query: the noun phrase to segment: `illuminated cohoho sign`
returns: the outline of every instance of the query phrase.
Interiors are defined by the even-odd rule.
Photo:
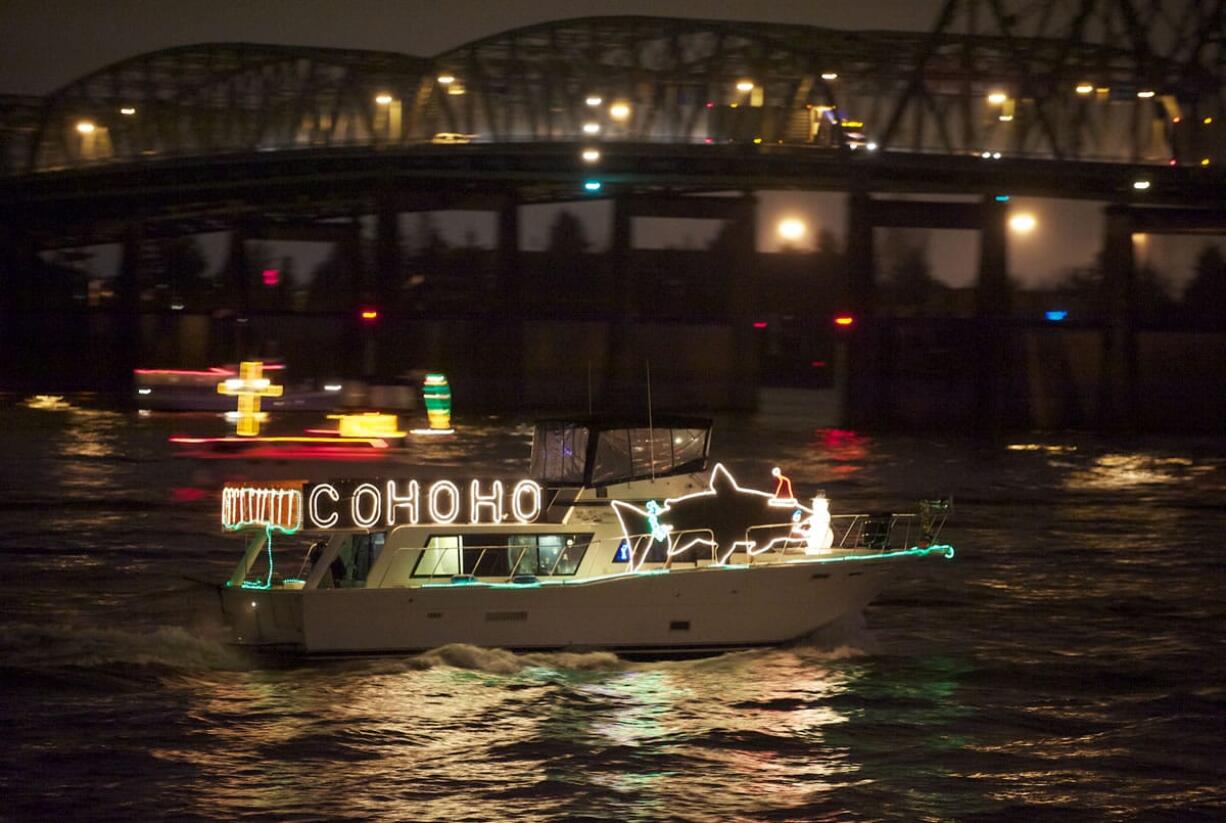
[[[397,480],[343,481],[227,487],[223,492],[222,525],[230,530],[250,526],[267,526],[287,531],[362,528],[384,528],[402,525],[497,524],[507,522],[534,523],[542,514],[542,489],[535,481],[525,479],[514,483],[475,479],[459,482],[444,480],[423,483],[415,479]],[[296,502],[287,502],[286,495],[296,498]]]

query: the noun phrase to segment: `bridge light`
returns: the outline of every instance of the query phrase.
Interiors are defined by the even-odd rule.
[[[996,195],[994,198],[996,202],[1008,202],[1010,199],[1010,195]]]
[[[86,120],[81,120],[76,125],[77,132],[83,135],[88,135],[94,133],[96,127],[93,122]]]
[[[1136,97],[1143,99],[1147,99],[1151,98],[1155,96],[1155,92],[1149,89],[1145,89],[1137,92]]]
[[[1213,119],[1210,115],[1209,117],[1205,117],[1202,121],[1204,125],[1210,125],[1213,123]]]
[[[360,317],[364,324],[372,324],[378,320],[379,316],[379,312],[373,308],[363,308],[360,312]]]
[[[387,93],[378,93],[374,99],[376,104],[380,106],[387,106],[391,104],[393,100],[392,96]]]
[[[1009,99],[1006,93],[1002,91],[993,91],[987,95],[987,102],[992,105],[1002,105]]]
[[[585,134],[592,135],[598,134],[601,129],[599,124],[595,122],[587,122],[583,124],[582,129]]]
[[[128,106],[120,108],[121,115],[127,116],[131,116],[135,115],[136,111],[135,107]]]
[[[1010,230],[1015,233],[1024,235],[1033,232],[1037,225],[1037,221],[1034,215],[1029,213],[1018,213],[1010,217],[1008,223]]]
[[[797,241],[803,238],[807,231],[807,227],[805,223],[802,219],[794,217],[790,217],[780,220],[777,226],[777,232],[780,238],[786,241]]]
[[[1133,182],[1132,186],[1135,190],[1142,191],[1150,189],[1151,184],[1149,180],[1137,180]]]
[[[589,180],[584,182],[584,189],[589,192],[595,192],[600,191],[602,187],[602,183],[597,180]]]
[[[1045,312],[1045,317],[1048,321],[1055,322],[1060,322],[1066,319],[1069,313],[1067,310],[1049,310]]]
[[[1076,93],[1080,95],[1086,95],[1091,94],[1094,90],[1093,84],[1087,82],[1083,82],[1078,84],[1075,88]]]
[[[1110,87],[1095,87],[1095,93],[1099,95],[1107,95],[1110,91]]]
[[[1210,158],[1201,158],[1200,165],[1202,166],[1206,166],[1210,165]]]
[[[1013,115],[1009,114],[1002,114],[997,118],[1001,122],[1011,122],[1013,119]]]
[[[835,72],[826,72],[821,74],[821,79],[828,81],[832,81],[838,79],[838,74]]]
[[[437,77],[437,82],[442,85],[446,86],[451,84],[455,81],[455,77],[450,74],[445,73],[441,74]]]
[[[755,85],[751,80],[741,80],[737,82],[735,87],[738,92],[749,92],[753,90]]]
[[[612,119],[616,121],[624,121],[629,118],[631,111],[630,106],[624,102],[616,102],[609,107],[609,114]]]
[[[841,314],[834,317],[834,324],[842,328],[849,328],[854,324],[855,318],[849,314]]]
[[[595,163],[600,160],[601,154],[598,149],[589,148],[582,151],[581,156],[582,160],[587,163]]]

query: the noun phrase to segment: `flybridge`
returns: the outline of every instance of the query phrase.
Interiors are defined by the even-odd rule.
[[[530,525],[542,515],[542,487],[531,479],[512,481],[473,479],[467,481],[402,479],[349,480],[312,483],[301,481],[226,484],[222,493],[221,523],[228,530],[259,527],[290,533],[304,529],[313,530],[386,528],[401,525],[497,524],[511,522]]]

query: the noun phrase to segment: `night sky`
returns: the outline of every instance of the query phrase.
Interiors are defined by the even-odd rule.
[[[544,21],[591,15],[637,14],[755,20],[854,29],[929,29],[942,3],[937,0],[860,0],[854,3],[805,0],[623,0],[515,0],[511,3],[475,0],[262,0],[255,2],[207,0],[76,2],[72,0],[5,0],[0,3],[0,27],[6,44],[0,51],[0,93],[45,94],[93,70],[140,53],[191,43],[239,41],[386,50],[429,56],[500,31]],[[1070,267],[1091,264],[1101,235],[1101,204],[1014,199],[1013,209],[1035,214],[1037,230],[1011,244],[1011,269],[1023,284],[1037,285],[1050,282]],[[762,192],[759,214],[759,248],[767,253],[780,249],[775,230],[779,220],[792,214],[807,219],[810,240],[821,226],[843,233],[842,195]],[[973,232],[933,232],[927,242],[934,276],[954,285],[967,285],[975,275],[977,242]],[[709,221],[638,221],[635,242],[639,247],[704,246],[719,227]],[[1142,260],[1152,261],[1175,285],[1186,282],[1194,255],[1204,240],[1163,236],[1137,247]],[[440,216],[439,224],[450,243],[473,235],[481,246],[493,244],[493,215],[469,213]],[[521,248],[541,249],[554,213],[550,208],[525,213]],[[593,202],[575,210],[586,214],[593,250],[600,250],[608,237],[607,208]],[[284,247],[276,252],[301,255],[300,271],[309,272],[321,249]],[[104,274],[111,254],[103,253],[96,264]]]

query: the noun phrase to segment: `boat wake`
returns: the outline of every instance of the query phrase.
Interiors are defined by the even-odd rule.
[[[529,669],[540,668],[582,671],[617,670],[631,665],[611,652],[594,651],[588,652],[516,653],[502,649],[481,647],[464,644],[450,644],[421,654],[411,659],[411,666],[422,669],[440,666],[504,675],[517,674]]]
[[[136,675],[142,669],[167,670],[238,670],[251,668],[250,657],[221,642],[176,626],[160,626],[142,630],[68,626],[49,626],[30,624],[9,624],[0,638],[0,665],[8,670],[42,671],[67,670],[85,671],[111,668],[120,674]]]

